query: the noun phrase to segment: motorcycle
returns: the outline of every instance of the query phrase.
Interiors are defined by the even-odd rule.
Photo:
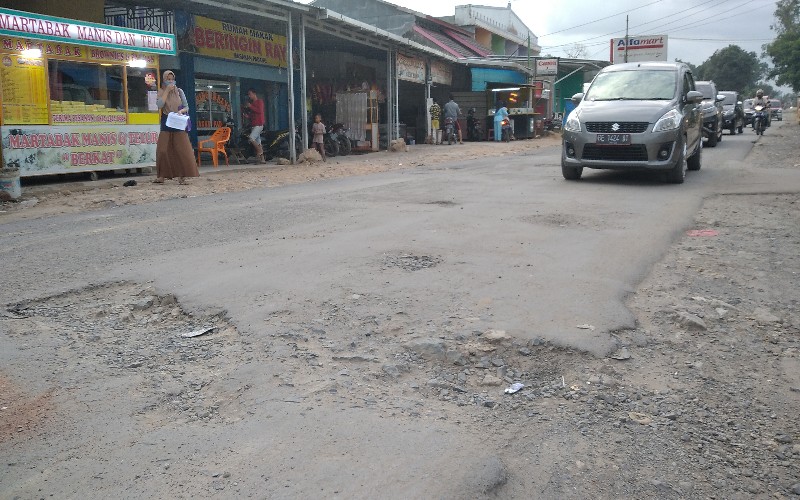
[[[455,142],[457,142],[457,139],[455,131],[454,119],[449,117],[445,119],[444,137],[442,143],[446,138],[448,145],[452,145]]]
[[[271,131],[263,130],[260,135],[264,157],[267,161],[278,157],[290,159],[289,136],[290,130],[284,129],[285,130]],[[255,151],[253,145],[249,142],[250,127],[244,127],[239,136],[237,145],[247,158],[255,157]],[[302,140],[295,130],[295,141],[296,157],[302,153],[301,147]]]
[[[474,116],[476,112],[475,108],[471,108],[468,112],[467,117],[467,141],[480,141],[482,138],[480,123],[479,119]]]
[[[340,144],[337,137],[332,133],[328,127],[326,127],[327,132],[323,135],[323,145],[326,157],[335,157],[340,154],[342,154],[340,148]],[[314,148],[313,141],[313,134],[311,130],[312,125],[310,122],[308,126],[309,130],[309,141],[311,141],[310,147]]]
[[[352,151],[352,143],[347,135],[348,129],[341,123],[336,123],[331,128],[329,136],[338,142],[338,154],[344,156],[349,155]]]
[[[512,127],[510,121],[508,117],[507,117],[502,120],[501,125],[501,137],[503,141],[508,142],[514,139]]]
[[[545,119],[544,122],[544,129],[547,131],[551,131],[555,132],[561,130],[561,122],[558,118],[554,117],[553,118]]]
[[[753,128],[757,135],[763,135],[764,129],[766,125],[766,121],[767,119],[766,114],[770,111],[764,106],[759,104],[754,107],[753,124]]]

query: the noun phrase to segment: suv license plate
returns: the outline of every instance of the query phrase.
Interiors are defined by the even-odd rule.
[[[599,145],[631,145],[631,134],[597,134],[596,139],[596,143]]]

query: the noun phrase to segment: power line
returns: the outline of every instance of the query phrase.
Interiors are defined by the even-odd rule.
[[[700,8],[701,6],[717,1],[715,0],[707,0],[695,6],[694,6],[689,9],[664,16],[657,20],[649,21],[630,27],[633,29],[640,28],[649,24],[655,23],[674,16],[681,15],[684,19],[688,12]],[[556,48],[574,45],[576,43],[580,44],[598,39],[603,39],[620,33],[622,30],[615,30],[615,31],[599,35],[575,42],[551,46],[542,46],[542,48]],[[718,7],[719,3],[717,5],[700,10],[696,14],[702,13],[706,10],[712,9]],[[720,3],[725,3],[731,0],[724,0]],[[671,24],[676,21],[670,21],[667,25]],[[657,30],[663,29],[661,27],[654,28]],[[602,43],[606,43],[605,39]]]
[[[631,12],[654,4],[662,2],[664,0],[656,0],[647,4],[625,11],[602,18],[591,21],[578,25],[568,28],[566,28],[543,35],[542,35],[537,38],[543,38],[555,34],[560,33],[599,22],[605,20],[609,19],[613,17]]]
[[[653,27],[652,31],[668,31],[672,32],[683,31],[687,29],[693,29],[710,24],[717,23],[722,20],[738,16],[747,12],[739,12],[723,17],[714,16],[711,20],[704,18],[677,28],[669,29],[669,27],[677,22],[684,22],[688,11],[696,10],[706,4],[713,2],[715,0],[708,0],[687,10],[664,16],[656,20],[649,21],[633,26],[634,29],[640,29],[645,26],[655,23],[662,22],[668,18],[680,15],[681,19],[669,22]],[[621,32],[621,29],[608,33],[564,44],[548,46],[542,46],[542,49],[552,50],[575,45],[584,45],[593,46],[606,45],[608,42],[607,37],[612,37]],[[774,39],[748,39],[730,40],[721,39],[713,41],[722,42],[738,42],[759,41],[768,42]],[[720,3],[726,3],[732,0],[724,0],[712,6],[701,9],[692,15],[696,15],[709,10],[718,10]],[[686,41],[712,41],[711,39],[674,37],[670,35],[670,39]],[[728,10],[735,11],[747,6],[750,3],[746,0]],[[601,40],[597,42],[592,42],[597,39]]]

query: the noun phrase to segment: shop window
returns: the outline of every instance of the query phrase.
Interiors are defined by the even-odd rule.
[[[101,109],[110,109],[124,112],[123,70],[121,66],[87,64],[68,61],[48,60],[50,97],[51,101],[70,103],[77,108],[82,105],[89,106],[96,110]]]
[[[225,126],[228,122],[232,121],[231,98],[231,86],[230,82],[204,79],[196,79],[195,99],[198,135],[209,135],[219,128]]]
[[[156,68],[127,68],[128,113],[139,113],[154,112],[159,111],[156,104],[157,88]]]

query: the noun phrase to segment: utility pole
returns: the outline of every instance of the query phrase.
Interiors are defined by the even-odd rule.
[[[528,32],[527,41],[527,67],[530,74],[531,66],[531,53],[530,36],[530,32]]]
[[[624,62],[627,63],[628,61],[628,53],[629,33],[628,34],[629,26],[628,17],[626,14],[626,26],[625,43]]]

